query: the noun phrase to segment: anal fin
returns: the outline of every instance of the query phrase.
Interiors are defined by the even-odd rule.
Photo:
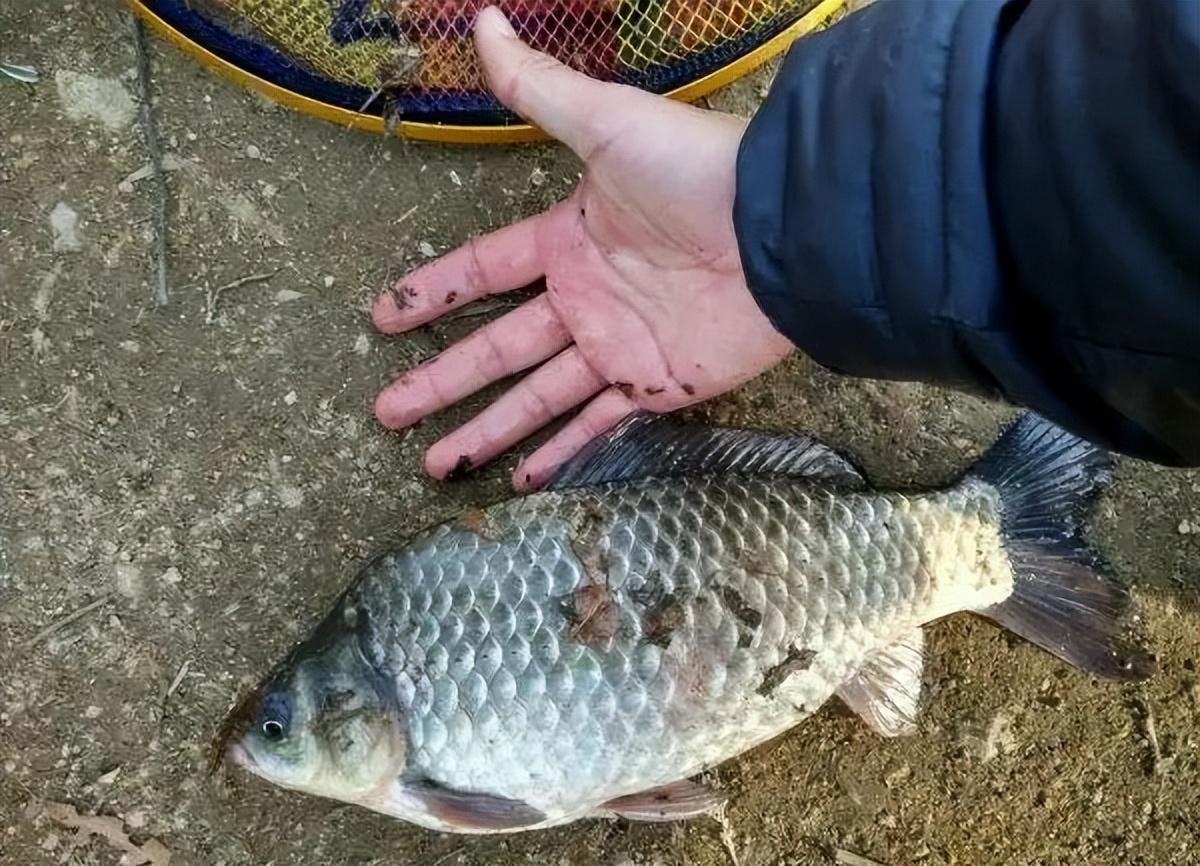
[[[610,800],[602,805],[601,810],[633,821],[652,822],[667,822],[688,819],[714,813],[722,807],[726,801],[725,795],[693,781],[685,779],[676,782]]]
[[[880,736],[891,737],[910,734],[915,731],[923,668],[923,632],[918,627],[898,641],[874,653],[854,677],[840,687],[835,693]]]

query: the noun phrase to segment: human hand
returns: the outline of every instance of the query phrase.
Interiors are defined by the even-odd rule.
[[[522,287],[545,277],[546,291],[402,376],[377,397],[375,415],[388,427],[402,429],[502,378],[530,368],[532,372],[480,414],[433,445],[426,454],[426,470],[437,479],[482,464],[585,401],[591,401],[572,421],[518,466],[512,482],[519,489],[536,488],[581,447],[635,409],[665,412],[729,391],[782,360],[793,348],[757,307],[743,276],[732,219],[736,157],[745,122],[732,116],[696,108],[629,87],[594,81],[525,46],[497,8],[481,12],[475,28],[476,46],[491,89],[504,104],[568,146],[587,164],[584,178],[571,197],[542,214],[474,240],[393,283],[374,303],[373,321],[382,332],[402,333],[482,297]]]

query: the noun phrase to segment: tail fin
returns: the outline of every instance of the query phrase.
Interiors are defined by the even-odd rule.
[[[977,612],[1083,670],[1113,679],[1138,680],[1148,677],[1156,668],[1152,656],[1123,640],[1121,621],[1130,601],[1124,588],[1102,572],[1099,557],[1084,538],[1083,530],[1098,496],[1110,484],[1113,459],[1108,453],[1032,414],[1020,417],[967,475],[996,487],[1001,497],[1003,543],[1014,571],[1014,593],[1002,603]]]

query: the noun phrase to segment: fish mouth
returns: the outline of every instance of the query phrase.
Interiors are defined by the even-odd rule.
[[[228,744],[225,753],[225,758],[228,763],[246,770],[253,774],[259,774],[257,763],[247,749],[239,743],[235,741]]]

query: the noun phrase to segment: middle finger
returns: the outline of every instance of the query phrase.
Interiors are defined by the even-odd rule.
[[[509,313],[477,330],[429,361],[405,374],[381,393],[375,403],[375,414],[386,427],[400,429],[444,408],[502,378],[529,368],[555,355],[571,342],[570,333],[554,311],[546,295],[542,294]]]

